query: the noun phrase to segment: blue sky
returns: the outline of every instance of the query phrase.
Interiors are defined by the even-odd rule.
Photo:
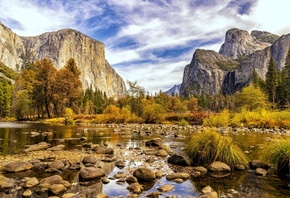
[[[270,32],[280,35],[290,33],[290,23],[287,22],[290,17],[290,0],[161,0],[45,0],[0,0],[0,20],[20,36],[34,36],[49,31],[54,31],[64,28],[72,28],[82,32],[87,35],[102,42],[106,45],[106,58],[113,68],[126,80],[136,81],[149,92],[165,91],[173,86],[182,82],[183,70],[186,65],[190,63],[193,54],[196,48],[211,49],[218,51],[223,41],[227,30],[234,27],[249,31],[254,30],[261,30]]]

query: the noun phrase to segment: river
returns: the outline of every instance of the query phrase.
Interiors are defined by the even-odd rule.
[[[134,129],[131,125],[100,125],[96,126],[92,125],[74,125],[66,126],[58,124],[30,123],[4,122],[0,122],[0,155],[9,155],[23,153],[25,146],[35,144],[44,141],[50,143],[52,146],[60,144],[64,144],[67,150],[78,149],[82,149],[83,140],[97,144],[106,144],[111,148],[122,147],[126,149],[140,147],[144,145],[144,141],[154,138],[162,138],[163,142],[168,145],[175,144],[184,144],[192,132],[185,128],[170,128],[168,133],[150,133],[150,125],[134,125]],[[253,171],[231,173],[229,177],[216,179],[208,176],[204,177],[192,178],[180,184],[168,181],[163,177],[159,181],[146,188],[145,193],[149,193],[154,191],[159,184],[174,184],[175,190],[165,195],[170,196],[177,195],[183,197],[192,197],[200,195],[202,187],[209,185],[225,197],[228,189],[234,189],[244,193],[248,196],[254,197],[262,194],[263,196],[270,197],[290,197],[290,179],[286,177],[279,177],[276,175],[271,175],[263,177],[256,177]],[[241,132],[232,134],[233,138],[245,152],[247,152],[251,160],[257,159],[259,155],[260,150],[269,143],[269,140],[277,138],[277,135]],[[110,196],[125,196],[128,192],[124,183],[117,183],[113,181],[108,184],[99,187],[101,192],[105,193]],[[110,163],[106,163],[107,172],[108,178],[121,170]],[[66,176],[72,183],[75,178],[75,174]],[[139,133],[142,126],[143,134]]]

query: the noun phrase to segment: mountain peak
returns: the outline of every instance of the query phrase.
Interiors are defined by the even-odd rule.
[[[40,60],[44,58],[48,58],[53,62],[54,66],[58,69],[62,68],[70,58],[74,58],[81,72],[81,80],[84,89],[91,87],[95,90],[97,89],[106,93],[110,97],[117,97],[126,94],[126,88],[123,80],[110,65],[105,58],[105,48],[103,43],[87,36],[79,31],[67,28],[52,32],[47,32],[38,36],[30,37],[21,37],[14,33],[8,28],[1,23],[0,30],[0,39],[1,37],[0,48],[2,54],[0,54],[0,62],[2,62],[9,67],[15,70],[19,70],[26,62],[31,61]]]
[[[253,53],[258,50],[262,50],[271,45],[272,43],[269,41],[273,41],[272,40],[268,38],[270,34],[270,33],[261,32],[257,31],[254,31],[253,34],[249,34],[247,31],[238,29],[236,28],[232,28],[234,29],[231,29],[226,32],[225,41],[223,45],[221,47],[219,51],[220,54],[228,56],[234,59],[236,59],[243,56],[247,56]],[[264,42],[267,40],[268,42]]]

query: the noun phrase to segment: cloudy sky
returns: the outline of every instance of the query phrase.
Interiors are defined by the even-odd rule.
[[[106,58],[115,70],[126,80],[136,81],[148,91],[153,92],[161,90],[165,91],[174,85],[182,82],[183,70],[185,65],[189,64],[196,48],[211,49],[218,51],[223,41],[227,30],[235,27],[249,31],[254,30],[263,30],[280,35],[290,33],[290,24],[288,20],[290,16],[290,0],[170,0],[0,0],[0,19],[2,23],[10,28],[20,36],[34,36],[49,31],[54,31],[64,28],[72,28],[82,32],[87,35],[106,44]]]

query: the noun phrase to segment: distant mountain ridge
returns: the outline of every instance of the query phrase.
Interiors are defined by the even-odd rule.
[[[285,63],[285,58],[290,45],[290,34],[284,35],[280,37],[271,33],[257,30],[252,31],[250,35],[247,31],[235,28],[227,31],[224,44],[220,48],[219,53],[211,50],[205,50],[197,49],[194,54],[190,64],[185,66],[182,84],[181,83],[180,94],[187,96],[193,94],[199,95],[202,93],[209,95],[215,95],[220,93],[231,94],[246,86],[250,83],[254,69],[262,79],[265,79],[270,58],[273,57],[277,68],[282,69]]]
[[[105,58],[105,53],[104,44],[81,33],[81,32],[71,29],[64,29],[54,32],[49,32],[33,37],[23,37],[19,36],[0,22],[0,50],[3,54],[0,54],[0,61],[14,70],[18,70],[27,62],[45,58],[49,58],[57,69],[59,69],[64,66],[67,60],[72,57],[75,61],[81,72],[81,79],[84,89],[89,88],[91,85],[94,90],[97,89],[106,92],[107,96],[119,97],[127,93],[126,88],[123,80],[110,65]]]
[[[175,85],[171,88],[165,92],[166,94],[170,96],[174,95],[175,96],[179,96],[180,92],[180,90],[181,84],[177,85]]]

